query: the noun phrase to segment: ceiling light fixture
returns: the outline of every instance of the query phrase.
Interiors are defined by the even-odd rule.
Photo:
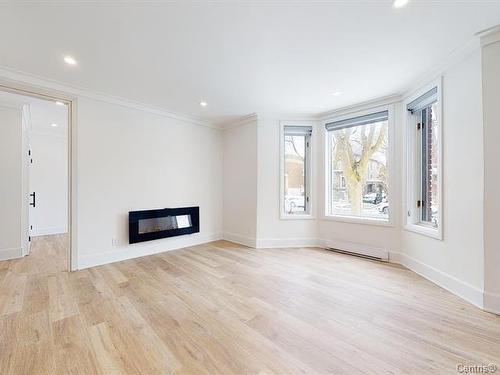
[[[77,62],[73,57],[69,56],[65,56],[64,59],[65,62],[69,65],[76,65],[77,63]]]
[[[396,8],[401,8],[405,6],[409,3],[409,0],[394,0],[393,7]]]
[[[206,101],[200,101],[200,106],[205,107],[208,105]]]
[[[60,101],[56,101],[55,104],[59,106],[64,106],[64,103]]]
[[[340,96],[341,94],[341,92],[335,92],[334,91],[333,96]]]
[[[52,123],[51,126],[54,127],[58,127],[58,124],[54,123]]]

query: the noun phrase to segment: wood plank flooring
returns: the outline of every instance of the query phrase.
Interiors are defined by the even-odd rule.
[[[482,311],[406,269],[317,249],[252,249],[222,241],[93,268],[72,273],[66,272],[66,236],[50,236],[35,239],[30,257],[0,263],[0,374],[325,374],[457,374],[456,364],[500,364],[500,317]]]

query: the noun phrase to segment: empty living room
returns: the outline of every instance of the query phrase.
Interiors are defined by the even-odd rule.
[[[168,0],[34,1],[0,1],[0,375],[85,374],[238,374],[368,374],[500,374],[500,10],[500,0]]]

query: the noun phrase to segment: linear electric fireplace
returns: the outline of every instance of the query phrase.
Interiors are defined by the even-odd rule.
[[[147,241],[199,232],[199,207],[184,207],[182,208],[169,208],[153,210],[133,211],[129,212],[129,244],[140,242]]]

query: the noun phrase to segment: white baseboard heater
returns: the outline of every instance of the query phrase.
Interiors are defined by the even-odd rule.
[[[357,257],[372,260],[384,262],[387,262],[388,260],[383,258],[380,256],[366,254],[355,252],[334,248],[328,247],[330,248],[326,248],[326,250],[338,253]]]

